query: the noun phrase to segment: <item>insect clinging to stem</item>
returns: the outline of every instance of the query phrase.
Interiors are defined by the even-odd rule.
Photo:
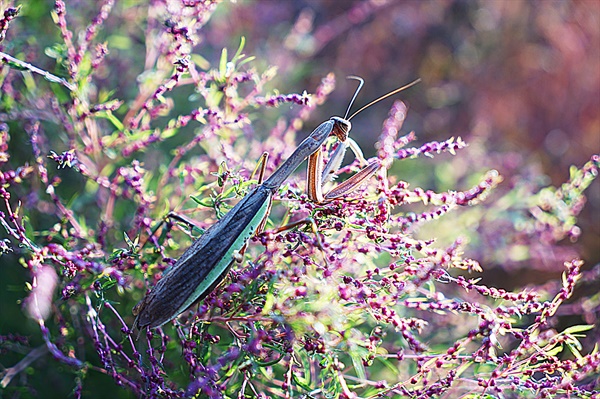
[[[262,231],[270,211],[273,196],[278,189],[303,161],[308,158],[307,192],[310,200],[320,203],[343,197],[354,190],[375,173],[380,166],[379,161],[374,161],[326,194],[322,193],[323,180],[341,164],[345,151],[349,147],[353,150],[358,158],[364,159],[356,143],[348,137],[351,126],[350,120],[360,112],[378,102],[418,83],[420,79],[414,81],[372,101],[347,118],[350,109],[364,82],[361,78],[351,76],[360,82],[350,102],[344,118],[334,116],[322,123],[307,137],[269,178],[258,185],[244,197],[222,218],[214,224],[187,249],[174,265],[169,268],[157,283],[133,309],[136,318],[133,326],[139,329],[159,327],[178,316],[195,302],[202,299],[218,286],[225,277],[234,261],[244,249],[248,240],[257,232]],[[329,136],[335,136],[340,143],[323,170],[321,146]]]

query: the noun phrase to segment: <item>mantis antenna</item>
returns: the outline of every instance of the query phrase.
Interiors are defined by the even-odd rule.
[[[394,90],[372,101],[355,112],[347,119],[348,121],[364,110],[373,105],[399,92],[409,88],[415,85],[422,80],[419,78],[408,84]],[[353,78],[361,81],[359,87],[352,100],[353,101],[361,87],[364,82],[363,79],[354,76],[350,76],[347,78]],[[349,104],[352,105],[352,102]]]
[[[364,84],[364,80],[360,77],[351,75],[346,77],[348,79],[353,79],[359,81],[359,84],[349,104],[346,112],[344,116],[344,119],[346,119],[357,96],[361,89]]]

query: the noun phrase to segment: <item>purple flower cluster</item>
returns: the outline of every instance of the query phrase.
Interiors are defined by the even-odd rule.
[[[427,143],[418,148],[402,149],[398,150],[396,154],[396,159],[403,159],[417,156],[421,154],[431,157],[434,153],[439,154],[443,152],[449,152],[454,155],[456,151],[466,147],[466,143],[459,137],[456,139],[453,137],[443,142],[433,142]]]
[[[17,17],[20,11],[21,5],[17,7],[9,7],[5,9],[1,18],[0,19],[0,42],[2,42],[5,38],[8,27],[11,21]]]
[[[274,107],[279,105],[283,103],[292,103],[305,106],[309,104],[309,96],[305,91],[302,95],[296,94],[283,95],[279,95],[271,96],[267,98],[256,98],[256,105],[265,105],[270,107]]]

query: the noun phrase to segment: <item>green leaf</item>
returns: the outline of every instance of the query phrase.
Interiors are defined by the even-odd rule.
[[[350,350],[350,355],[354,368],[355,372],[356,372],[358,377],[362,380],[364,380],[367,378],[366,373],[366,371],[362,361],[363,357],[367,355],[367,351],[363,351],[365,352],[363,354],[359,354],[359,348],[354,348],[354,350]]]
[[[545,352],[546,356],[552,357],[557,355],[562,352],[564,348],[562,347],[564,346],[560,345],[558,346]]]
[[[302,363],[300,370],[304,370],[308,372],[303,373],[303,376],[300,376],[300,373],[292,373],[292,378],[295,383],[307,391],[311,391],[313,389],[310,385],[310,374],[309,370],[311,370],[311,365],[309,359],[307,359],[307,354],[303,351],[295,353],[299,356],[297,356]]]
[[[124,249],[115,249],[108,258],[108,261],[109,263],[119,258],[122,254],[126,252],[126,250]]]
[[[243,58],[244,56],[242,53],[243,49],[245,45],[245,38],[243,35],[240,39],[240,44],[233,58],[232,57],[232,62],[234,62],[234,63],[239,59]]]
[[[215,204],[213,198],[209,197],[201,197],[193,196],[193,195],[189,197],[198,204],[202,206],[210,208],[214,208]]]
[[[228,174],[229,170],[225,161],[222,161],[219,165],[217,174],[218,180],[218,185],[219,187],[223,187],[225,182],[224,175]]]
[[[210,62],[200,55],[196,54],[192,54],[191,57],[192,62],[194,62],[200,69],[204,70],[208,70],[210,67]]]
[[[469,368],[473,363],[473,361],[469,361],[462,363],[456,370],[456,374],[455,378],[457,378],[462,375],[465,371],[469,369]]]
[[[132,241],[129,237],[125,231],[124,234],[124,239],[127,245],[130,249],[132,249],[136,248],[139,242],[139,236],[136,237],[135,240]]]
[[[112,287],[116,284],[116,280],[111,278],[106,278],[102,279],[105,280],[101,283],[101,287],[103,290],[107,290]]]
[[[227,48],[223,48],[221,55],[219,66],[219,79],[224,80],[226,75],[228,59],[227,61]]]
[[[565,343],[569,349],[577,359],[581,360],[583,357],[580,352],[581,346],[578,341],[570,342],[565,342]]]
[[[29,70],[26,67],[21,64],[15,62],[7,59],[3,59],[3,63],[13,69],[23,71]]]
[[[243,65],[250,62],[255,60],[257,58],[254,56],[250,56],[240,61],[237,65],[238,68]]]
[[[122,122],[110,111],[100,111],[102,112],[97,112],[96,115],[100,118],[106,119],[113,124],[114,127],[119,131],[123,131],[124,130],[124,126]],[[118,131],[117,133],[118,136]]]
[[[585,331],[591,330],[595,326],[593,325],[578,325],[570,327],[569,327],[565,329],[562,333],[563,334],[574,334]]]
[[[262,314],[269,314],[273,308],[275,303],[275,296],[272,292],[268,292],[266,296],[262,311]]]
[[[66,45],[55,44],[54,46],[48,47],[45,48],[44,53],[49,57],[54,59],[59,60],[63,59],[67,57],[67,54]]]
[[[161,139],[166,139],[175,136],[179,129],[165,129],[161,131],[160,134]]]

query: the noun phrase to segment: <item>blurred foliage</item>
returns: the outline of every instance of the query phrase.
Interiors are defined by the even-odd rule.
[[[208,27],[206,43],[216,47],[234,46],[238,36],[249,37],[247,49],[260,62],[278,67],[278,74],[273,84],[280,89],[313,86],[318,78],[331,70],[338,76],[359,75],[367,82],[360,98],[370,99],[416,77],[424,79],[421,88],[402,94],[410,104],[410,116],[405,124],[421,138],[440,140],[450,135],[460,135],[470,143],[472,157],[451,160],[458,177],[465,168],[476,170],[498,169],[509,184],[535,174],[548,176],[548,181],[532,182],[538,185],[558,185],[567,180],[569,167],[585,163],[600,147],[600,5],[594,0],[577,2],[479,1],[384,1],[342,2],[334,1],[250,2],[223,4],[228,12],[218,13]],[[582,247],[584,258],[592,264],[600,262],[600,188],[597,181],[589,194],[589,203],[580,218],[580,226],[586,233]],[[442,173],[432,173],[430,166],[402,164],[402,179],[433,187],[456,187],[444,165]],[[379,105],[354,120],[354,137],[368,150],[387,109]],[[351,89],[343,86],[332,95],[331,104],[344,104]],[[317,120],[328,116],[328,112],[342,113],[343,106],[323,107]]]

